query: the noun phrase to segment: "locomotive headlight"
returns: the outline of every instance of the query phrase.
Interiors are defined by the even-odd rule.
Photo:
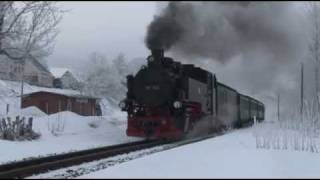
[[[154,61],[154,57],[152,56],[151,55],[148,59],[149,62],[153,62]]]
[[[174,108],[176,108],[177,109],[182,107],[182,103],[178,101],[175,101],[173,104]]]
[[[122,100],[119,104],[119,106],[122,110],[123,109],[126,107],[126,103],[123,101]]]

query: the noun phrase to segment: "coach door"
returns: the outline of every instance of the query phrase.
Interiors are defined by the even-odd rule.
[[[206,100],[207,112],[209,114],[214,114],[214,90],[213,81],[213,77],[211,73],[208,73],[207,82],[207,96]]]
[[[217,115],[217,91],[216,80],[216,76],[214,75],[211,81],[212,83],[212,88],[211,92],[212,96],[211,95],[212,99],[211,97],[212,101],[211,100],[212,107],[212,115],[215,116]]]

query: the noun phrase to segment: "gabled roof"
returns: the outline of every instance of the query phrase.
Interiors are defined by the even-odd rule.
[[[41,69],[41,70],[50,74],[52,73],[43,65],[36,59],[37,58],[32,57],[30,58],[29,58],[32,63],[37,67]]]
[[[29,62],[30,62],[38,68],[43,71],[50,74],[52,73],[42,64],[34,57],[32,56],[28,56],[30,57],[25,60]],[[20,63],[23,61],[21,60],[17,60],[11,59],[4,55],[0,55],[0,59],[11,61],[15,62],[16,63]]]
[[[51,69],[50,67],[50,72],[52,73],[55,78],[60,78],[68,72],[79,82],[83,82],[84,81],[83,78],[79,72],[73,69],[65,68],[56,67],[52,67]]]
[[[52,73],[55,78],[61,78],[68,70],[70,73],[70,70],[66,68],[50,68],[50,72]]]

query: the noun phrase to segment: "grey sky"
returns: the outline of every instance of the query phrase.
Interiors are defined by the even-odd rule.
[[[59,2],[60,6],[70,11],[65,14],[63,19],[59,25],[60,32],[56,40],[53,54],[46,58],[50,67],[51,66],[61,67],[65,66],[69,67],[77,64],[86,59],[91,52],[96,51],[101,52],[111,58],[122,52],[129,59],[146,56],[149,53],[144,44],[144,39],[147,27],[147,26],[151,21],[156,12],[156,2],[88,2]]]
[[[145,47],[144,39],[146,35],[147,27],[152,20],[154,15],[158,14],[159,6],[158,2],[88,2],[58,2],[65,9],[71,10],[64,15],[63,21],[59,24],[60,32],[56,40],[55,48],[53,54],[47,58],[49,66],[54,67],[71,67],[79,64],[88,59],[88,55],[95,51],[103,53],[109,58],[113,58],[121,52],[125,55],[128,60],[138,57],[145,57],[149,54],[149,50]],[[267,79],[264,74],[260,72],[259,67],[265,72],[269,69],[260,64],[258,68],[254,68],[252,64],[247,65],[241,61],[235,61],[223,66],[216,63],[202,64],[200,59],[194,59],[191,63],[204,66],[217,74],[218,78],[227,84],[251,96],[255,94],[256,87]],[[276,86],[284,86],[284,92],[281,99],[286,99],[283,96],[288,95],[288,99],[295,99],[298,103],[298,98],[291,98],[298,95],[298,91],[299,73],[300,63],[296,62],[281,66],[283,73],[276,77],[274,82]],[[296,3],[297,13],[293,13],[288,16],[288,21],[282,21],[289,24],[289,21],[296,21],[301,24],[298,28],[303,27],[301,32],[305,32],[307,28],[302,22],[300,18],[304,12],[303,7],[303,3]],[[302,52],[304,51],[300,49],[297,57],[298,61],[306,59]],[[180,57],[176,54],[172,54],[175,59],[184,62],[186,56]],[[270,95],[276,93],[271,89],[266,89],[266,94]],[[249,79],[254,76],[258,83],[257,85]],[[270,21],[266,21],[267,24],[279,19],[272,17]],[[292,31],[292,27],[285,31],[285,35]],[[244,86],[245,82],[250,83],[252,87]],[[299,39],[293,42],[303,43]],[[269,100],[272,105],[274,104],[274,100]],[[291,95],[288,89],[293,89]],[[166,52],[169,57],[171,52]],[[267,100],[263,101],[268,104]],[[301,37],[301,34],[296,35]],[[267,75],[271,74],[267,72]]]

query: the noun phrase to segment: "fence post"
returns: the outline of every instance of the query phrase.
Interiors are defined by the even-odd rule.
[[[15,137],[19,137],[19,133],[20,125],[19,120],[19,116],[16,116],[15,125],[14,127],[14,131]]]
[[[28,121],[28,131],[31,132],[32,132],[33,120],[33,119],[31,116]]]
[[[6,130],[7,127],[5,118],[3,118],[2,121],[2,125],[4,130]]]
[[[11,105],[7,104],[6,107],[6,115],[8,115],[9,111],[9,106]]]

